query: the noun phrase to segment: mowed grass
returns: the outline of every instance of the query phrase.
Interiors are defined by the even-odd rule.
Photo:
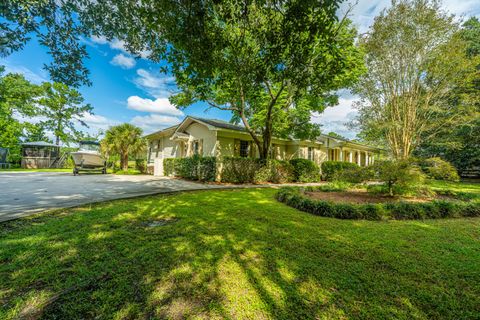
[[[339,220],[314,216],[285,206],[274,199],[275,189],[246,189],[242,190],[206,191],[115,201],[45,214],[0,225],[0,318],[91,319],[359,319],[474,319],[480,317],[480,219],[451,219],[420,221],[389,221],[383,222]],[[159,221],[162,226],[148,227],[150,221]]]
[[[429,180],[428,183],[431,187],[433,190],[437,190],[438,191],[447,190],[455,192],[461,192],[477,194],[479,197],[480,195],[480,183],[466,182],[454,182],[434,180]]]

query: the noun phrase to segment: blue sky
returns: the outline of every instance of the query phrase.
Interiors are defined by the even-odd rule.
[[[205,104],[199,103],[189,107],[183,111],[178,110],[168,102],[168,97],[175,92],[175,83],[173,77],[159,73],[160,65],[152,63],[142,58],[135,58],[126,51],[122,43],[118,40],[109,42],[102,38],[84,39],[90,58],[84,62],[91,72],[90,78],[94,84],[90,87],[83,87],[79,89],[87,102],[94,106],[94,115],[85,115],[85,120],[91,128],[84,130],[94,133],[107,128],[111,125],[123,122],[129,122],[139,126],[147,133],[152,132],[176,124],[186,115],[190,115],[228,120],[230,116],[228,112],[212,109],[205,113]],[[0,64],[6,67],[7,72],[16,72],[24,74],[26,78],[36,83],[49,80],[48,75],[42,67],[50,59],[45,49],[33,39],[24,49],[0,60]],[[354,138],[356,133],[345,126],[345,122],[354,118],[355,110],[351,107],[357,98],[346,91],[341,91],[339,105],[328,109],[322,115],[314,114],[311,121],[322,124],[324,132],[334,131],[350,138]],[[351,18],[357,26],[360,32],[366,32],[376,15],[390,4],[390,0],[360,0],[354,8],[351,14]],[[457,15],[468,17],[473,15],[480,16],[480,1],[476,0],[443,1],[444,8]],[[348,4],[344,4],[339,12],[346,10]]]

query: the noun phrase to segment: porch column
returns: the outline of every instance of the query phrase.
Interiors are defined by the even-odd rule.
[[[359,151],[357,151],[357,165],[360,166],[361,166],[361,152]]]
[[[352,163],[353,163],[353,153],[350,149],[349,154],[349,162]]]
[[[367,152],[365,152],[365,166],[368,166],[369,164],[369,153]]]
[[[340,159],[338,160],[343,161],[343,148],[341,147],[339,152],[340,154]]]

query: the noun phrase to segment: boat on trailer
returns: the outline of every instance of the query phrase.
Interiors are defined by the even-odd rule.
[[[107,173],[106,164],[106,160],[102,156],[100,152],[100,143],[96,141],[79,141],[79,150],[75,152],[71,152],[72,157],[75,165],[73,170],[73,174],[76,175],[81,171],[88,171],[101,170],[102,175]]]

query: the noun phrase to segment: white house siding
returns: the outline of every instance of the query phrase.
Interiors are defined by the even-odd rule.
[[[259,156],[258,150],[251,137],[248,133],[232,130],[214,130],[199,122],[192,121],[187,127],[178,132],[180,132],[188,134],[188,140],[183,140],[180,138],[176,140],[170,140],[175,131],[175,128],[168,129],[151,136],[149,147],[149,168],[152,167],[156,159],[175,158],[179,158],[193,155],[193,142],[198,140],[200,143],[200,151],[203,156],[239,156],[240,140],[250,141],[250,156]],[[363,146],[352,144],[345,145],[345,142],[328,137],[320,137],[324,144],[307,141],[272,139],[272,153],[275,158],[281,160],[289,160],[295,158],[299,158],[308,159],[308,147],[314,147],[313,159],[318,165],[327,160],[332,160],[353,162],[362,165],[372,164],[374,160],[374,153],[370,150]]]
[[[227,157],[231,157],[235,155],[235,139],[230,137],[217,136],[217,143],[216,156],[218,157],[223,156]]]
[[[187,127],[185,131],[187,133],[190,135],[189,142],[192,142],[197,140],[202,141],[202,156],[215,156],[216,136],[215,131],[209,129],[204,125],[197,123],[193,123]],[[190,147],[193,144],[189,143]],[[190,150],[188,154],[191,154]]]

